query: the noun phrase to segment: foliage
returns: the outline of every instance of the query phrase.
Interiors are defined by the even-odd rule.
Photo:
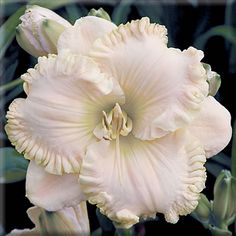
[[[7,147],[0,149],[0,183],[11,183],[19,181],[24,179],[26,174],[26,172],[28,165],[28,161],[13,148]]]

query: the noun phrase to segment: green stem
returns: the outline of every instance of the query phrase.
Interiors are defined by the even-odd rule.
[[[232,232],[230,232],[230,231],[226,229],[222,229],[215,227],[210,227],[210,229],[212,236],[232,236]]]
[[[133,228],[129,228],[131,229],[117,229],[116,231],[116,235],[119,236],[132,236],[133,234]]]
[[[23,83],[23,80],[21,78],[17,78],[19,79],[16,79],[8,83],[1,86],[0,87],[0,93],[5,92],[3,91],[7,91],[13,88],[22,83]]]

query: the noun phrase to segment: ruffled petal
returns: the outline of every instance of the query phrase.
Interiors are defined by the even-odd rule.
[[[232,133],[231,120],[231,116],[227,109],[214,99],[215,98],[210,96],[205,99],[202,105],[201,111],[198,116],[189,127],[190,132],[196,136],[202,143],[204,147],[207,157],[210,157],[218,153],[227,146],[231,138]]]
[[[6,126],[6,131],[11,142],[16,147],[17,151],[24,154],[25,158],[36,161],[36,163],[45,167],[48,172],[56,174],[69,173],[78,173],[80,169],[81,158],[83,157],[87,144],[96,140],[93,131],[97,124],[101,122],[103,110],[111,109],[117,101],[124,104],[124,95],[119,86],[113,82],[111,77],[104,75],[97,66],[90,58],[64,52],[57,56],[51,54],[49,58],[43,57],[39,58],[39,62],[34,69],[29,69],[27,73],[21,77],[25,80],[24,89],[28,96],[26,99],[17,99],[13,101],[9,108],[7,115],[8,123]]]
[[[102,71],[107,73],[118,80],[125,94],[126,99],[126,103],[123,107],[133,122],[133,134],[138,138],[146,140],[154,139],[160,137],[181,127],[192,121],[200,108],[200,104],[208,94],[208,85],[206,81],[206,73],[200,61],[203,56],[203,52],[190,47],[189,49],[182,51],[172,48],[167,48],[166,27],[159,25],[150,23],[148,18],[142,18],[141,20],[133,21],[125,25],[121,25],[106,36],[95,41],[89,55],[94,58],[99,65]]]
[[[68,49],[75,53],[86,55],[90,49],[93,43],[96,39],[101,37],[108,33],[117,28],[117,26],[113,23],[107,20],[98,17],[92,16],[87,16],[81,18],[75,22],[74,26],[68,28],[63,32],[58,41],[58,51],[60,51],[64,49]]]
[[[78,180],[78,174],[65,174],[61,176],[56,175],[47,173],[44,168],[38,165],[33,161],[31,161],[28,168],[26,179],[26,195],[30,202],[35,205],[43,208],[49,211],[55,211],[66,207],[78,205],[81,201],[85,199],[80,187]]]
[[[79,179],[81,184],[81,187],[87,197],[89,202],[98,206],[103,214],[107,215],[119,227],[123,227],[127,228],[138,222],[140,218],[155,217],[156,212],[164,213],[167,222],[176,223],[180,215],[185,215],[191,212],[198,204],[199,193],[204,187],[206,177],[204,165],[206,159],[203,148],[195,138],[183,130],[180,130],[175,133],[153,141],[143,141],[135,138],[130,135],[126,137],[121,137],[120,146],[114,141],[112,142],[104,140],[90,145],[87,149],[86,158],[84,158]]]

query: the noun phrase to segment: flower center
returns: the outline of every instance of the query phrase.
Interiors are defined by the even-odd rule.
[[[109,140],[116,139],[120,136],[118,135],[126,136],[131,132],[132,128],[132,120],[128,117],[126,112],[123,111],[118,103],[117,102],[115,106],[108,114],[104,111],[102,112],[103,114],[102,122],[95,128],[93,132],[96,137],[100,139],[104,138],[105,139]]]

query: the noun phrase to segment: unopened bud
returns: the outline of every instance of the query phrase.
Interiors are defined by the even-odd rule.
[[[209,94],[207,95],[215,96],[219,89],[221,84],[221,78],[219,74],[211,70],[211,66],[209,64],[203,63],[202,63],[205,70],[206,71],[207,81],[209,85]]]
[[[62,210],[54,212],[49,212],[42,209],[41,208],[41,213],[39,217],[40,228],[40,232],[45,234],[46,235],[50,234],[57,235],[89,235],[89,225],[87,211],[86,204],[87,203],[83,202],[78,206],[74,207],[65,208]]]
[[[78,235],[89,236],[90,234],[89,223],[87,211],[86,202],[82,202],[77,206],[64,208],[61,210],[53,212],[49,212],[41,208],[37,207],[32,207],[27,210],[27,213],[31,221],[35,224],[35,228],[31,229],[27,229],[21,230],[16,229],[10,232],[7,236],[24,235],[32,236],[33,235]]]
[[[233,222],[235,218],[236,214],[236,179],[231,175],[230,171],[224,170],[222,170],[220,174],[217,178],[214,187],[214,194],[213,209],[213,214],[215,222],[215,225],[220,227],[225,225],[227,226]]]
[[[106,20],[111,21],[111,19],[108,13],[102,8],[100,8],[97,10],[93,8],[93,9],[90,10],[88,14],[88,16],[94,16],[102,18]]]
[[[210,211],[211,205],[209,201],[205,195],[204,194],[200,194],[200,198],[198,202],[198,204],[195,210],[191,214],[191,215],[203,224],[208,224],[210,215]]]
[[[36,6],[29,6],[26,11],[24,15],[19,18],[22,22],[16,29],[16,37],[17,41],[22,48],[30,54],[36,57],[42,56],[46,55],[50,53],[57,53],[57,42],[59,37],[64,30],[71,25],[70,23],[52,11],[48,9],[42,7]]]

